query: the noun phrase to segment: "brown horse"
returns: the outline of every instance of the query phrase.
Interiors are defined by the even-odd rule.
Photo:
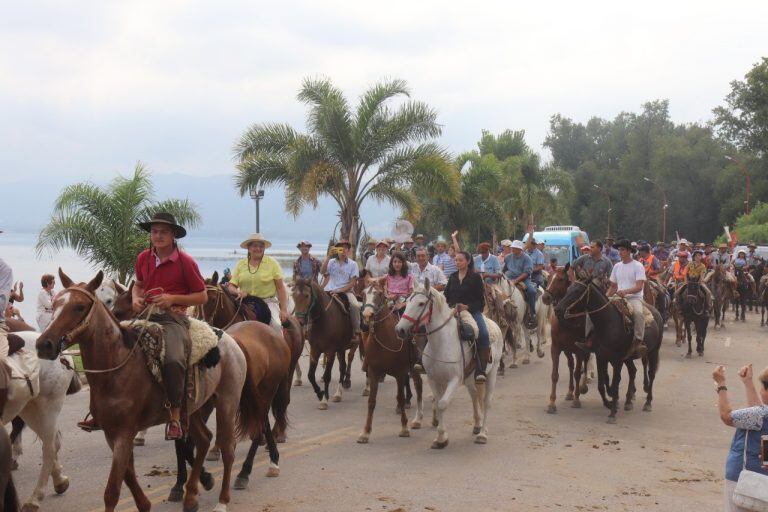
[[[334,361],[334,358],[338,358],[340,369],[339,384],[333,398],[334,403],[342,400],[342,387],[349,378],[347,367],[352,365],[345,358],[345,352],[352,348],[353,331],[345,305],[337,298],[322,290],[319,284],[309,280],[299,279],[294,282],[292,294],[295,305],[295,313],[304,326],[309,326],[310,364],[308,376],[320,403],[318,407],[322,410],[328,409],[329,388]],[[321,390],[316,381],[315,375],[320,355],[326,356],[326,364],[323,375],[324,389]]]
[[[244,305],[225,290],[223,286],[218,283],[218,272],[214,272],[212,278],[206,280],[206,287],[208,298],[207,303],[196,309],[196,317],[205,321],[214,327],[225,329],[241,321],[256,320],[256,316],[252,309]],[[287,426],[285,410],[278,411],[274,409],[275,405],[287,408],[290,402],[291,385],[296,367],[302,352],[304,343],[301,325],[294,316],[290,316],[283,326],[283,335],[290,351],[291,356],[289,369],[278,391],[279,397],[274,398],[277,404],[273,404],[273,413],[276,419],[273,434],[277,443],[283,443],[287,440],[286,433]]]
[[[372,429],[372,422],[380,378],[390,374],[397,381],[397,409],[401,417],[401,427],[400,437],[409,437],[408,420],[405,411],[405,392],[413,359],[410,352],[410,343],[404,339],[399,339],[394,328],[399,319],[387,298],[383,285],[380,281],[372,281],[364,293],[365,300],[361,313],[368,326],[368,334],[362,338],[370,390],[366,423],[357,443],[367,443]],[[416,429],[420,428],[423,416],[422,383],[420,374],[413,374],[417,397],[417,412],[412,427]]]
[[[12,477],[12,467],[13,463],[12,456],[12,444],[6,428],[1,428],[0,437],[0,512],[18,512],[19,508],[18,497]]]
[[[556,401],[556,390],[559,377],[559,364],[561,352],[565,354],[569,371],[569,385],[565,400],[572,401],[572,407],[581,408],[580,395],[588,392],[587,379],[587,363],[590,356],[576,346],[574,342],[583,342],[585,338],[585,316],[560,321],[553,313],[549,318],[552,338],[551,353],[552,364],[550,401],[546,412],[553,414],[557,412]],[[550,275],[550,280],[542,300],[554,307],[565,296],[570,284],[568,273],[569,264],[563,269],[559,269],[554,273]]]
[[[107,307],[93,295],[103,279],[102,271],[87,284],[76,285],[59,269],[60,281],[64,287],[55,300],[52,322],[37,340],[36,346],[40,357],[53,360],[65,349],[75,343],[79,345],[87,379],[90,385],[91,411],[100,426],[113,453],[112,465],[104,494],[105,510],[111,512],[116,509],[123,480],[130,489],[137,507],[141,512],[150,510],[151,504],[138,481],[133,461],[133,439],[138,431],[168,421],[164,389],[150,374],[145,357],[133,332],[123,329]],[[197,493],[203,462],[212,437],[204,421],[216,402],[217,442],[222,448],[223,470],[222,485],[216,510],[224,512],[230,500],[230,480],[237,434],[258,437],[267,418],[258,398],[262,393],[262,353],[254,347],[254,340],[269,334],[259,330],[259,324],[249,324],[231,335],[224,334],[218,344],[220,362],[205,372],[205,392],[203,398],[188,405],[189,419],[189,433],[196,447],[195,460],[186,486],[184,511],[198,510]]]

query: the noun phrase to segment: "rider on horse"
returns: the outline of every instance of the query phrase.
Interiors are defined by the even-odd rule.
[[[536,302],[537,290],[530,277],[533,270],[533,265],[530,256],[524,252],[524,246],[521,241],[515,240],[512,244],[512,253],[505,258],[504,268],[506,277],[510,280],[513,287],[522,284],[525,286],[525,299],[528,306],[529,316],[529,327],[537,326],[536,315]]]
[[[409,265],[404,254],[400,252],[396,252],[392,256],[390,260],[388,272],[383,279],[387,296],[393,305],[394,309],[400,313],[405,304],[405,300],[413,292],[415,279],[409,270]]]
[[[707,271],[706,266],[703,262],[703,252],[697,249],[692,254],[693,261],[683,269],[682,274],[684,283],[676,289],[675,296],[677,297],[683,293],[689,282],[700,283],[700,288],[704,291],[705,297],[705,306],[708,311],[713,303],[713,297],[711,292],[708,287],[704,284],[703,279]]]
[[[638,261],[643,265],[647,278],[657,281],[661,270],[661,265],[659,260],[655,255],[651,253],[650,247],[647,243],[639,247],[639,257]]]
[[[546,261],[545,257],[542,251],[537,247],[536,242],[532,235],[530,236],[526,243],[526,251],[531,258],[533,267],[531,277],[532,283],[545,289],[546,285],[543,272],[545,267]]]
[[[577,278],[584,277],[589,277],[602,288],[605,281],[609,279],[613,266],[611,262],[603,253],[603,243],[599,240],[592,240],[590,246],[585,246],[590,251],[576,259],[572,266],[572,269]],[[588,314],[585,318],[585,342],[575,342],[577,346],[586,352],[590,352],[593,342],[592,338],[593,324]]]
[[[12,292],[13,279],[12,268],[0,258],[0,416],[7,400],[7,393],[8,377],[4,362],[8,355],[9,347],[7,335],[9,331],[5,323],[5,311]]]
[[[375,242],[375,252],[369,256],[365,261],[365,270],[374,278],[379,278],[384,276],[387,274],[390,262],[390,255],[387,254],[387,250],[389,246],[388,242],[384,239]]]
[[[297,245],[297,247],[300,251],[300,256],[294,261],[293,268],[293,282],[300,278],[316,282],[320,273],[321,266],[321,262],[309,253],[312,245],[309,241],[300,241]]]
[[[265,250],[273,245],[262,234],[254,233],[239,245],[248,251],[247,257],[236,264],[231,280],[227,285],[229,292],[237,296],[243,303],[255,308],[256,304],[248,298],[253,297],[262,299],[270,310],[270,325],[278,334],[282,336],[282,324],[288,320],[287,306],[288,302],[288,294],[283,279],[283,274],[280,266],[276,260],[269,256],[265,255]]]
[[[447,280],[443,272],[436,266],[430,263],[428,254],[426,248],[419,248],[416,252],[416,263],[410,266],[410,272],[413,276],[416,282],[423,285],[426,279],[429,279],[430,285],[439,291],[443,291],[447,283]]]
[[[484,282],[491,284],[498,282],[498,279],[502,276],[501,265],[498,258],[490,252],[491,245],[487,242],[482,242],[477,246],[478,253],[474,258],[474,265],[475,271],[483,277]]]
[[[359,273],[357,262],[348,258],[348,252],[352,247],[349,241],[342,239],[335,244],[331,252],[322,265],[321,272],[324,277],[323,287],[326,292],[343,295],[347,297],[349,305],[349,314],[352,330],[354,334],[355,342],[359,343],[359,337],[361,329],[360,320],[360,304],[353,292]]]
[[[631,244],[628,240],[620,240],[616,245],[620,251],[621,261],[612,268],[610,279],[611,285],[607,293],[608,297],[616,295],[625,299],[631,308],[633,320],[634,337],[626,357],[631,357],[634,353],[639,357],[645,357],[647,350],[644,340],[645,327],[644,306],[642,299],[643,290],[646,279],[645,271],[642,264],[632,258],[633,252]]]

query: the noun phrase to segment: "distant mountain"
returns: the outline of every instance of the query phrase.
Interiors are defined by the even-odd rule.
[[[203,218],[203,225],[196,232],[206,236],[238,237],[255,230],[255,207],[253,199],[240,197],[235,188],[231,175],[197,176],[178,174],[154,174],[153,179],[156,199],[175,198],[187,198],[196,205]],[[4,207],[0,214],[0,229],[22,232],[38,232],[49,220],[53,205],[62,188],[76,180],[39,182],[17,177],[12,182],[1,187],[4,197]],[[338,221],[336,205],[332,200],[322,200],[315,211],[308,207],[296,220],[284,211],[284,193],[282,189],[266,189],[264,198],[260,203],[260,223],[262,232],[274,238],[305,238],[321,240],[330,236]],[[362,215],[368,231],[379,236],[388,234],[391,226],[400,213],[389,206],[383,207],[372,202],[363,209]],[[103,184],[108,180],[97,180],[96,184]]]

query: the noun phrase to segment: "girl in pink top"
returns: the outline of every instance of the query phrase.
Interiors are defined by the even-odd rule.
[[[392,255],[389,266],[389,271],[385,278],[385,287],[389,298],[397,304],[401,300],[406,298],[413,290],[413,275],[410,274],[407,262],[403,253],[397,252]]]

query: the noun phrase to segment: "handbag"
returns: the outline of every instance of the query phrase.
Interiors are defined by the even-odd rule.
[[[745,435],[743,463],[743,468],[739,476],[736,487],[732,496],[732,502],[740,507],[753,512],[768,512],[768,475],[766,475],[752,471],[746,469],[748,439],[750,431],[748,430]]]

